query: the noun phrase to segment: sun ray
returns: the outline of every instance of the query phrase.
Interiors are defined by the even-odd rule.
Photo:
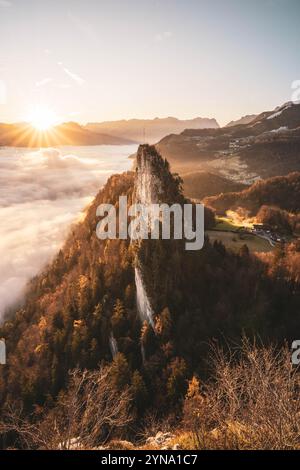
[[[57,127],[55,127],[52,129],[51,130],[54,136],[57,140],[59,143],[59,141],[63,141],[66,142],[66,145],[72,145],[72,139],[68,136],[68,132],[63,132],[65,131],[64,130]],[[67,131],[68,129],[68,127],[65,123],[64,128]]]
[[[32,131],[33,131],[32,127],[28,124],[26,125],[25,125],[15,137],[14,142],[13,140],[13,145],[17,147],[20,146],[20,145],[23,141],[25,147],[29,146],[26,144],[26,138],[32,135]]]

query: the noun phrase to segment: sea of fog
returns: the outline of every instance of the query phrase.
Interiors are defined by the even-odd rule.
[[[82,212],[106,181],[110,175],[131,169],[132,161],[127,157],[136,151],[137,145],[126,146],[97,146],[46,148],[38,150],[34,149],[0,147],[0,313],[0,320],[5,309],[21,298],[24,287],[29,278],[37,274],[45,264],[49,261],[62,245],[71,224],[82,217]]]

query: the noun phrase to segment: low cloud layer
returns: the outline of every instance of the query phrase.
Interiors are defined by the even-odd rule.
[[[116,147],[108,146],[99,146],[95,147],[64,147],[60,149],[44,149],[35,151],[26,149],[0,148],[0,215],[1,219],[0,232],[0,319],[7,307],[20,298],[25,285],[29,278],[35,275],[48,262],[61,246],[68,232],[71,223],[81,216],[82,212],[111,174],[121,172],[130,168],[131,162],[127,157],[136,150],[133,146]]]

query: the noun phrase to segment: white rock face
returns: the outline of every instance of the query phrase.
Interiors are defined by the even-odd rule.
[[[149,155],[145,149],[142,149],[137,158],[137,169],[135,183],[135,202],[147,205],[158,203],[160,200],[160,196],[162,193],[162,186],[160,177],[154,171],[154,163],[152,160],[151,155]]]
[[[162,183],[159,171],[160,166],[157,162],[161,162],[160,158],[152,154],[147,147],[140,147],[137,155],[135,185],[135,194],[134,198],[135,202],[147,206],[161,202],[162,191]],[[145,285],[143,281],[141,269],[136,265],[135,272],[136,298],[138,311],[142,322],[147,321],[154,329],[154,314],[150,300],[147,294]]]
[[[118,347],[117,342],[112,332],[109,339],[109,344],[112,356],[114,358],[118,352]]]
[[[135,278],[136,292],[137,308],[142,322],[147,321],[154,329],[153,312],[149,298],[148,298],[143,281],[140,269],[137,267],[135,267]]]

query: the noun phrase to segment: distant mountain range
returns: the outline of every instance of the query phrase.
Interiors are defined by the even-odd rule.
[[[65,145],[126,145],[136,143],[126,138],[108,135],[104,133],[94,132],[85,128],[74,122],[68,122],[56,126],[47,131],[38,131],[27,123],[5,124],[0,124],[0,146],[31,147],[43,147]]]
[[[0,123],[0,146],[34,147],[68,145],[125,145],[137,143],[145,141],[152,142],[156,142],[165,136],[171,133],[179,133],[186,129],[219,128],[218,124],[215,119],[197,118],[189,120],[180,120],[172,117],[163,119],[143,120],[137,119],[96,123],[92,123],[82,126],[75,122],[63,123],[52,128],[47,131],[39,131],[34,128],[28,123],[18,123],[10,124]]]
[[[254,120],[257,116],[258,115],[252,114],[250,115],[248,115],[244,116],[237,120],[230,121],[225,127],[232,127],[238,125],[244,124],[248,124]]]
[[[37,130],[27,123],[0,124],[0,146],[37,147],[68,145],[126,145],[142,142],[157,142],[156,146],[163,156],[169,160],[173,170],[182,174],[194,171],[204,171],[228,178],[238,183],[251,184],[258,178],[281,175],[300,170],[300,105],[289,102],[271,111],[264,112],[256,116],[248,115],[221,128],[215,119],[201,118],[182,120],[172,117],[150,120],[136,119],[95,123],[90,123],[84,126],[74,122],[63,123],[43,132]]]
[[[178,135],[172,134],[163,138],[156,145],[161,154],[170,161],[173,171],[183,172],[204,170],[224,176],[235,181],[249,184],[257,179],[286,174],[300,170],[300,104],[289,102],[270,111],[264,112],[256,116],[249,124],[241,124],[215,129],[202,129],[197,130],[189,129]]]
[[[134,141],[143,142],[154,143],[169,134],[177,134],[187,129],[198,129],[211,128],[215,129],[219,128],[219,125],[215,119],[197,117],[197,118],[185,120],[181,120],[174,117],[168,117],[166,118],[144,119],[135,119],[115,121],[108,121],[97,123],[88,123],[84,128],[90,131],[105,133],[111,135],[136,140]]]

